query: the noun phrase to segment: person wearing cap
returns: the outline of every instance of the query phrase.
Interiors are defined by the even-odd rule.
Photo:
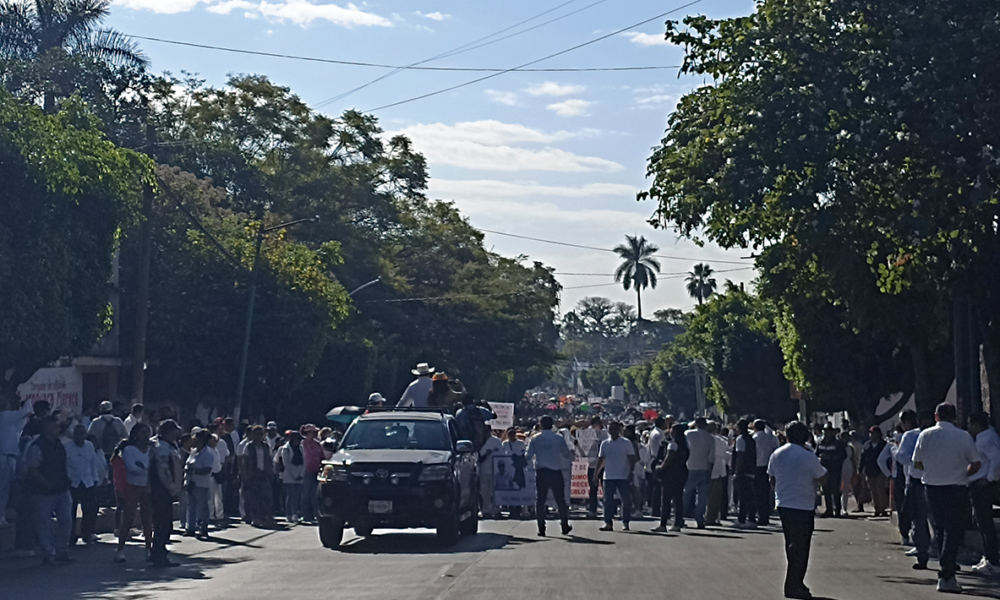
[[[183,490],[185,460],[181,458],[176,442],[180,436],[181,430],[174,420],[168,419],[161,422],[158,428],[156,439],[152,441],[149,451],[150,464],[149,473],[150,502],[152,510],[153,526],[153,541],[150,553],[150,560],[153,565],[159,567],[177,566],[168,559],[167,547],[173,528],[173,504]]]
[[[385,400],[381,393],[372,393],[369,397],[367,406],[370,408],[380,408],[384,406]]]
[[[301,507],[301,516],[303,522],[315,522],[318,516],[317,492],[318,482],[318,475],[321,468],[324,455],[322,446],[317,439],[318,429],[314,424],[305,424],[299,429],[302,438],[301,446],[304,459],[304,480],[302,488]]]
[[[88,429],[88,436],[94,436],[98,441],[101,450],[109,460],[120,442],[129,436],[121,419],[113,414],[113,404],[109,401],[102,401],[99,407],[100,416],[91,423]]]
[[[273,454],[278,446],[280,445],[281,440],[277,424],[275,421],[269,421],[266,426],[265,442],[268,447],[269,451]]]
[[[879,459],[886,445],[881,429],[876,426],[872,426],[869,431],[869,440],[863,445],[859,466],[871,493],[876,517],[885,516],[889,505],[888,488],[888,480],[880,464]]]
[[[432,385],[432,379],[436,370],[427,363],[420,363],[411,372],[418,378],[410,383],[398,402],[396,407],[406,408],[410,407],[417,408],[423,408],[428,406],[428,397],[430,393]]]

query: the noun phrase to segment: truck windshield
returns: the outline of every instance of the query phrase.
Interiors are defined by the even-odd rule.
[[[443,451],[451,449],[447,430],[442,423],[433,421],[395,420],[380,420],[357,420],[346,433],[341,448],[348,450],[400,449],[439,450]]]

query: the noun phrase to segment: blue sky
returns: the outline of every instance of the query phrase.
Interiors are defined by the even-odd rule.
[[[375,112],[385,130],[408,135],[429,161],[431,197],[454,200],[475,226],[483,229],[609,249],[631,234],[641,234],[661,247],[660,253],[685,260],[661,259],[664,276],[658,288],[644,293],[644,314],[666,307],[691,309],[682,277],[668,278],[704,260],[720,271],[740,268],[742,252],[697,246],[668,231],[656,230],[645,223],[655,205],[634,200],[645,184],[646,159],[663,134],[666,119],[681,95],[704,82],[696,78],[681,78],[673,69],[619,72],[514,72],[428,98]],[[478,68],[510,68],[577,45],[686,4],[632,0],[503,0],[385,0],[357,3],[320,0],[116,0],[108,25],[128,34],[273,53],[395,65],[409,64],[445,53],[563,4],[560,8],[497,37],[506,36],[566,15],[557,21],[509,39],[430,62],[426,66]],[[482,77],[483,73],[404,71],[335,101],[330,100],[385,74],[387,70],[243,55],[140,40],[156,71],[194,72],[213,85],[222,85],[229,73],[262,73],[333,117],[350,108],[368,110]],[[583,296],[600,295],[634,303],[635,295],[611,284],[617,260],[614,254],[487,234],[487,246],[505,255],[525,255],[555,267],[564,290],[562,310],[568,310]],[[683,51],[663,42],[663,18],[539,64],[533,68],[574,68],[679,65]],[[751,0],[704,0],[668,17],[702,14],[717,18],[747,14],[754,9]],[[749,283],[754,271],[741,270],[718,275],[720,286],[725,279]]]

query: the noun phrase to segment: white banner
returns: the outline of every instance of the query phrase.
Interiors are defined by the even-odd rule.
[[[490,403],[490,407],[497,416],[497,418],[487,422],[493,430],[506,430],[514,426],[514,403],[501,403],[497,402],[495,403]]]
[[[535,498],[535,476],[534,469],[529,467],[523,455],[492,455],[495,486],[494,498],[497,506],[530,506],[534,504]]]
[[[22,401],[29,401],[33,402],[44,401],[48,402],[53,411],[57,410],[75,415],[82,414],[82,398],[83,384],[82,377],[75,367],[66,368],[47,368],[39,369],[29,380],[18,387],[18,393]]]

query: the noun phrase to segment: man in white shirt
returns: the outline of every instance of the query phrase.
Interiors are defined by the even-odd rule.
[[[777,449],[771,456],[767,472],[775,490],[777,507],[783,530],[787,563],[784,591],[785,598],[812,599],[811,593],[803,582],[807,569],[815,518],[816,486],[822,484],[827,472],[815,454],[804,447],[810,436],[809,428],[801,422],[792,422],[786,428],[787,444]]]
[[[402,408],[411,407],[420,408],[428,406],[428,399],[433,383],[432,378],[435,372],[434,368],[427,363],[419,363],[416,368],[411,371],[418,378],[410,383],[398,402],[396,406]]]
[[[499,516],[499,511],[495,503],[495,495],[496,483],[494,473],[494,465],[493,456],[501,456],[503,447],[501,441],[494,435],[490,435],[479,451],[479,474],[481,501],[481,507],[483,518],[495,518]]]
[[[719,424],[711,421],[708,426],[708,431],[715,438],[715,461],[713,465],[711,485],[706,512],[706,525],[720,525],[719,518],[727,495],[725,485],[728,473],[727,468],[730,462],[731,453],[726,439],[718,435],[719,429]]]
[[[897,510],[902,545],[908,545],[912,541],[913,549],[907,554],[916,556],[915,570],[924,570],[931,555],[930,540],[930,531],[928,522],[929,510],[926,492],[922,480],[923,473],[913,465],[913,455],[921,430],[918,426],[918,416],[913,410],[907,410],[900,414],[900,423],[905,430],[896,453],[896,460],[904,469],[906,478],[904,506]],[[933,425],[933,415],[925,411],[920,418],[920,424],[926,428]]]
[[[705,529],[705,516],[708,500],[708,495],[711,485],[711,479],[716,452],[715,438],[707,431],[708,423],[704,417],[698,417],[695,421],[695,429],[687,431],[685,435],[690,454],[687,461],[688,477],[684,492],[684,508],[687,515],[694,514],[698,529]]]
[[[968,432],[973,436],[982,461],[981,468],[969,478],[971,500],[977,526],[982,538],[984,555],[980,563],[972,568],[973,573],[985,575],[1000,575],[1000,554],[993,515],[993,505],[997,498],[1000,476],[1000,437],[990,425],[988,415],[982,412],[978,412],[969,416]]]
[[[779,446],[779,442],[776,436],[767,430],[767,425],[765,421],[758,419],[753,424],[755,432],[752,436],[756,445],[756,467],[754,485],[758,517],[756,523],[760,526],[768,526],[770,515],[774,501],[771,487],[767,473],[770,457]]]
[[[71,514],[75,518],[79,506],[82,510],[82,518],[78,537],[74,527],[69,544],[74,546],[81,537],[87,545],[93,544],[97,538],[94,533],[98,512],[98,500],[96,494],[98,479],[98,455],[92,443],[87,440],[87,428],[81,424],[74,426],[71,440],[64,440],[63,444],[66,450],[67,468],[71,487],[72,507]]]
[[[536,476],[536,514],[539,537],[546,536],[546,500],[550,491],[554,496],[558,511],[563,535],[568,535],[572,529],[568,520],[569,509],[565,496],[565,484],[563,480],[563,470],[566,463],[572,463],[573,454],[562,437],[552,431],[553,421],[550,416],[543,416],[540,421],[541,432],[532,438],[527,446],[525,458],[529,465],[534,460]]]
[[[594,479],[599,479],[603,473],[604,501],[604,525],[599,531],[613,531],[613,518],[616,511],[615,493],[621,498],[622,509],[621,516],[624,530],[628,532],[631,513],[631,496],[630,483],[634,466],[639,460],[631,441],[620,436],[622,429],[621,423],[613,422],[608,427],[609,439],[602,442],[598,452],[598,461],[596,465]]]
[[[588,518],[597,518],[599,482],[599,478],[596,477],[596,468],[600,457],[598,457],[600,445],[610,437],[607,431],[604,430],[602,420],[597,415],[591,418],[591,425],[588,429],[583,431],[592,432],[587,434],[596,438],[585,451],[585,455],[588,460],[588,480],[590,484],[588,499]]]
[[[13,482],[15,478],[18,453],[18,442],[23,428],[29,416],[33,411],[32,402],[27,401],[22,404],[16,394],[12,393],[7,397],[0,396],[0,405],[3,409],[0,413],[0,527],[8,526],[5,516],[7,504]]]
[[[914,466],[923,472],[922,480],[926,490],[931,511],[942,535],[937,590],[941,592],[961,593],[962,589],[955,578],[957,567],[956,557],[964,534],[964,522],[969,503],[968,483],[970,477],[980,469],[981,459],[972,436],[953,425],[957,415],[956,407],[942,402],[936,407],[935,414],[937,425],[922,431],[917,441],[913,456]]]
[[[141,422],[144,412],[144,407],[140,404],[134,404],[130,413],[123,422],[127,436],[135,425]]]
[[[654,428],[651,432],[647,444],[647,448],[651,461],[649,471],[651,475],[662,460],[660,455],[661,447],[666,437],[666,423],[665,419],[661,417],[657,417],[654,421]],[[647,495],[651,500],[652,517],[659,518],[661,514],[662,497],[661,483],[658,477],[650,475],[646,478],[650,489]]]

